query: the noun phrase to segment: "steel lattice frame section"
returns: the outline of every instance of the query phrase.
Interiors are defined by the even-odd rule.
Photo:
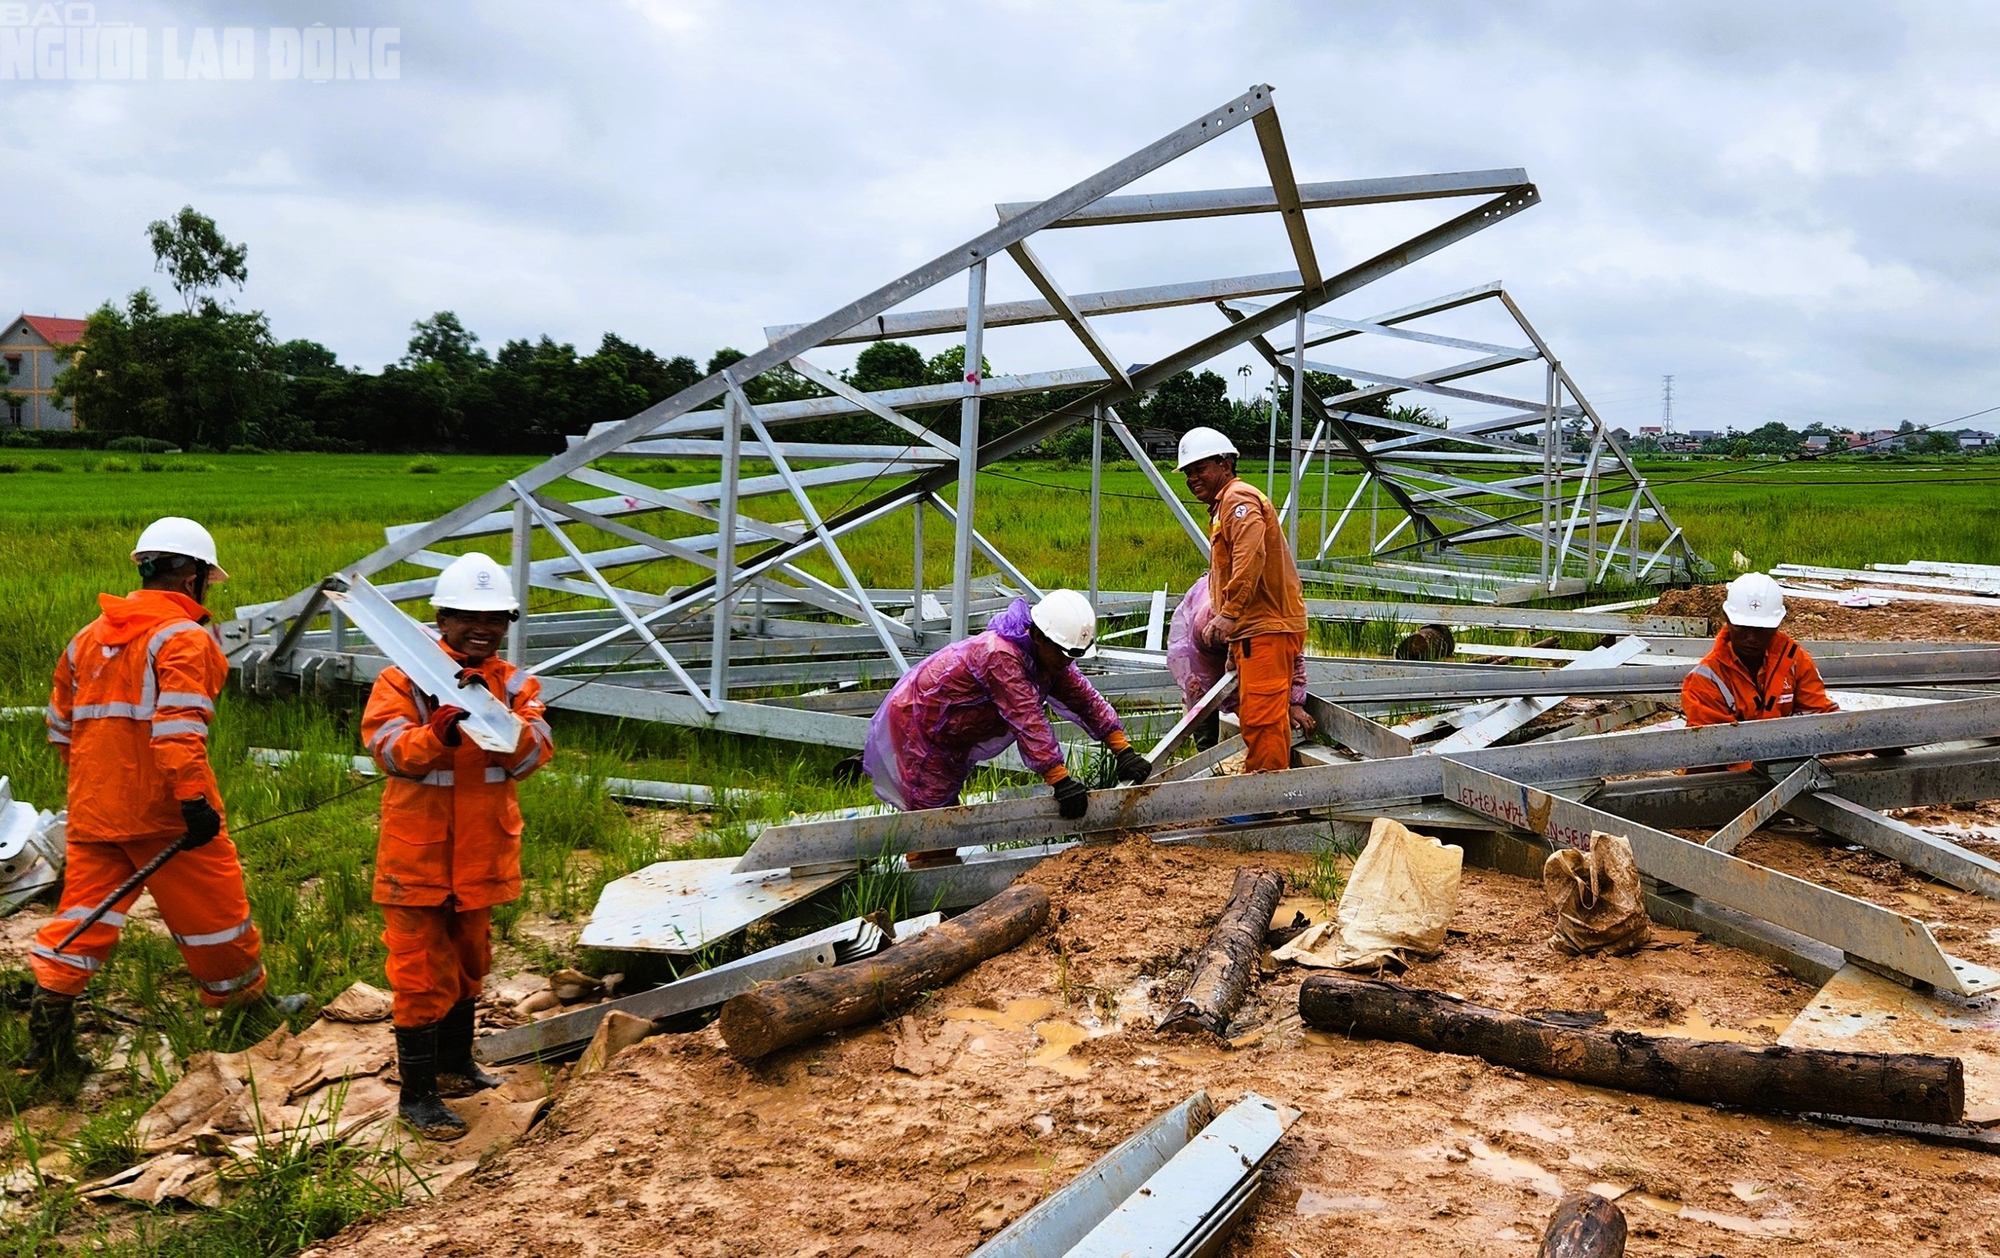
[[[1582,518],[1578,564],[1627,557],[1633,573],[1687,574],[1696,562],[1677,533],[1643,556],[1637,528],[1671,524],[1543,343],[1497,285],[1361,321],[1323,319],[1311,312],[1538,203],[1538,192],[1519,169],[1298,185],[1269,87],[1259,85],[1068,189],[1039,203],[998,205],[999,225],[814,323],[767,328],[768,346],[627,420],[597,427],[556,456],[433,521],[387,528],[387,544],[338,574],[350,586],[404,563],[437,570],[452,559],[435,544],[505,534],[521,600],[533,589],[603,603],[609,612],[540,612],[516,623],[509,654],[543,676],[550,705],[834,745],[859,746],[866,721],[801,699],[780,703],[730,699],[730,690],[820,684],[837,689],[892,679],[940,641],[920,568],[906,591],[865,588],[842,550],[842,538],[908,510],[919,542],[927,507],[953,528],[954,582],[945,605],[951,639],[965,636],[977,615],[1005,604],[995,579],[1031,595],[1040,591],[977,530],[976,471],[1087,421],[1124,444],[1203,555],[1207,540],[1116,411],[1169,377],[1245,342],[1300,371],[1321,369],[1303,356],[1310,347],[1362,333],[1462,347],[1475,344],[1400,327],[1423,316],[1488,299],[1501,301],[1533,344],[1412,380],[1340,367],[1367,387],[1329,400],[1295,389],[1292,485],[1300,485],[1314,453],[1354,458],[1408,511],[1418,547],[1451,554],[1461,592],[1489,601],[1520,594],[1461,551],[1476,542],[1538,539],[1542,556],[1538,593],[1561,589]],[[1030,239],[1044,230],[1259,213],[1281,215],[1296,270],[1100,293],[1068,294],[1039,260]],[[274,604],[240,608],[223,644],[255,687],[292,675],[307,685],[366,676],[374,660],[350,648],[346,629],[317,587]],[[1492,402],[1445,382],[1531,360],[1545,363],[1551,384],[1545,407],[1499,399],[1514,410],[1498,422],[1363,441],[1343,413],[1358,400],[1407,390]],[[957,383],[863,393],[805,357],[820,346],[938,333],[963,333],[969,373]],[[1480,197],[1477,204],[1377,255],[1333,274],[1321,270],[1305,210],[1456,197]],[[1558,433],[1565,389],[1598,435],[1591,457],[1564,463],[1553,443],[1494,451],[1498,458],[1538,462],[1540,475],[1494,483],[1423,470],[1452,460],[1439,441],[1495,445],[1488,433],[1538,427]],[[1271,178],[1270,187],[1120,196],[1117,191],[1249,122]],[[1145,367],[1124,368],[1090,321],[1100,315],[1214,303],[1226,318],[1222,328]],[[1090,363],[983,380],[978,371],[985,328],[1063,322]],[[658,489],[592,466],[608,456],[720,458],[721,478],[711,485]],[[906,446],[784,441],[784,426],[842,415],[869,415],[909,434]],[[1071,398],[1012,432],[979,444],[983,400],[1057,390]],[[664,593],[629,587],[610,575],[661,559],[691,564],[704,576]],[[1619,535],[1598,546],[1600,465],[1634,483]],[[743,386],[781,367],[822,388],[824,396],[752,405]],[[986,303],[987,270],[1003,252],[1041,294],[1041,300]],[[968,279],[965,307],[913,312],[893,308],[960,274]],[[825,517],[809,495],[817,487],[890,483],[890,488]],[[1093,461],[1090,588],[1104,612],[1138,611],[1138,596],[1101,593],[1095,583],[1099,460]],[[956,442],[904,413],[955,402],[961,410]],[[746,513],[747,499],[788,495],[798,518],[775,523]],[[1532,526],[1482,507],[1495,498],[1538,501]],[[705,532],[669,537],[634,524],[678,517],[696,519]],[[392,601],[427,595],[429,577],[376,586]],[[1391,536],[1370,557],[1381,566],[1410,560]],[[1310,444],[1296,431],[1303,405],[1311,403],[1321,430]],[[550,491],[562,480],[605,493],[572,501]],[[839,578],[828,582],[799,564],[821,553]],[[538,527],[563,553],[531,558]],[[1160,670],[1157,652],[1109,665]],[[1266,336],[1290,325],[1295,344],[1274,350]],[[742,476],[744,458],[770,464],[771,475]],[[1383,566],[1375,578],[1388,589],[1408,572]],[[612,545],[585,550],[578,537],[607,534]],[[999,576],[975,581],[975,554]],[[1312,341],[1307,323],[1334,329]],[[1295,545],[1300,512],[1287,509]]]

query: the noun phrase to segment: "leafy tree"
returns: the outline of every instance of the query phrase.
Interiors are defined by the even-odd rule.
[[[485,350],[478,348],[478,337],[465,328],[454,312],[446,310],[412,324],[412,336],[400,365],[412,367],[427,363],[438,364],[453,379],[465,380],[492,364]]]
[[[192,314],[200,302],[210,300],[207,293],[227,282],[240,290],[247,280],[247,248],[224,238],[213,220],[186,204],[173,219],[156,220],[148,225],[147,233],[156,258],[155,270],[165,272],[182,298],[187,312]]]
[[[1957,437],[1951,433],[1934,431],[1926,433],[1907,442],[1907,448],[1916,453],[1932,455],[1955,454],[1960,450]]]
[[[926,362],[920,351],[904,342],[880,341],[871,344],[858,355],[854,368],[846,377],[856,388],[871,392],[888,389],[915,387],[927,382]],[[959,362],[963,361],[963,350],[959,351]]]
[[[605,332],[594,357],[615,363],[626,381],[643,389],[648,407],[697,383],[702,377],[693,360],[685,355],[664,359],[654,352],[627,341],[610,332]]]

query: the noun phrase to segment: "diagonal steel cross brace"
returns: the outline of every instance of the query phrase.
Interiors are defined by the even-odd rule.
[[[1724,826],[1716,830],[1705,843],[1708,848],[1726,853],[1732,852],[1757,829],[1767,822],[1803,792],[1828,790],[1835,783],[1817,759],[1808,759],[1780,778],[1772,789]]]

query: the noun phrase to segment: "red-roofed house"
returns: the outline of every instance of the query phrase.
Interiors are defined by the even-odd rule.
[[[77,427],[73,413],[57,403],[52,391],[53,378],[68,363],[73,347],[83,339],[85,320],[23,314],[0,331],[0,393],[5,395],[5,412],[0,414],[0,428],[67,429]]]

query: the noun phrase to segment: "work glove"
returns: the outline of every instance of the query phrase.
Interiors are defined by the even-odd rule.
[[[1053,789],[1060,817],[1072,821],[1083,819],[1087,811],[1088,789],[1073,776],[1064,778],[1055,784]]]
[[[190,850],[204,846],[220,834],[223,822],[221,817],[205,796],[199,796],[180,802],[180,809],[188,839],[184,849]]]
[[[485,676],[477,667],[460,667],[456,675],[456,679],[461,689],[471,685],[476,685],[483,689],[488,689]]]
[[[1149,778],[1153,765],[1135,749],[1128,747],[1115,753],[1119,780],[1134,784],[1142,784]]]
[[[469,714],[465,709],[445,704],[437,709],[427,724],[429,729],[446,746],[457,747],[461,744],[462,736],[458,726]]]

